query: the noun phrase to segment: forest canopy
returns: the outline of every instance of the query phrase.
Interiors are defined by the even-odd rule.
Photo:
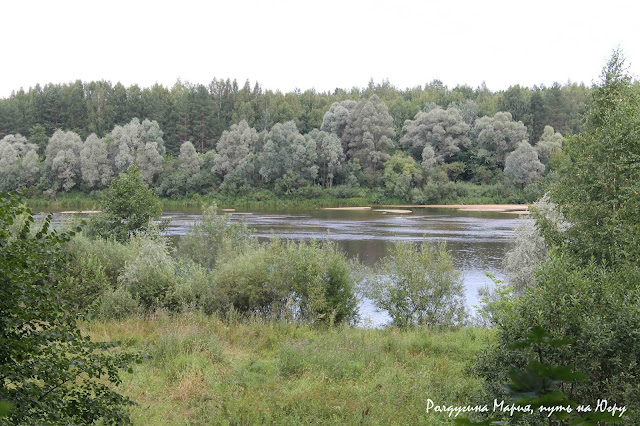
[[[213,79],[208,85],[177,82],[171,89],[157,84],[149,88],[99,81],[38,85],[26,91],[21,89],[0,101],[0,189],[11,190],[33,187],[53,194],[73,190],[87,193],[107,187],[113,178],[136,163],[144,181],[160,195],[174,198],[197,193],[245,194],[256,188],[272,190],[278,197],[303,192],[308,196],[318,194],[316,188],[338,187],[339,195],[349,195],[349,188],[368,188],[413,202],[442,201],[443,194],[456,192],[442,187],[448,182],[499,185],[531,201],[541,194],[537,182],[553,178],[549,164],[561,149],[564,137],[582,131],[582,115],[589,105],[591,89],[576,82],[529,88],[516,85],[504,91],[493,92],[483,85],[475,89],[466,85],[449,88],[437,79],[423,86],[400,90],[387,81],[377,84],[371,81],[367,87],[320,93],[312,89],[285,93],[263,89],[257,82],[252,88],[248,80],[241,88],[236,81]],[[415,164],[421,173],[397,174],[398,182],[389,183],[385,167],[399,167],[390,159],[399,152]],[[493,193],[512,193],[493,187]]]

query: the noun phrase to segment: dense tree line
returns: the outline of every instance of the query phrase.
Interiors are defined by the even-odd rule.
[[[590,89],[573,83],[531,89],[514,86],[503,92],[491,92],[485,87],[456,86],[453,90],[436,80],[425,86],[401,91],[386,82],[379,84],[370,83],[366,88],[321,93],[311,90],[287,93],[264,91],[258,83],[252,88],[248,81],[241,89],[235,81],[214,79],[208,86],[177,83],[170,89],[158,85],[143,89],[104,82],[53,84],[19,91],[0,101],[0,188],[7,190],[37,185],[43,191],[93,190],[106,187],[114,176],[136,163],[145,181],[165,197],[219,191],[236,195],[257,187],[272,189],[281,196],[303,188],[342,186],[347,188],[376,187],[411,201],[424,201],[424,184],[441,185],[450,181],[468,181],[480,184],[507,182],[521,188],[540,179],[554,152],[561,149],[563,136],[581,130],[581,115],[588,104]],[[384,172],[392,166],[396,172]]]
[[[334,102],[355,101],[346,104],[347,110],[356,106],[357,101],[377,95],[388,108],[396,134],[400,136],[405,120],[414,118],[427,104],[431,103],[445,109],[452,106],[460,110],[467,123],[471,124],[476,117],[492,116],[499,111],[509,112],[515,121],[522,121],[528,129],[529,141],[538,140],[547,124],[563,134],[580,132],[581,126],[581,114],[587,109],[590,89],[584,85],[569,82],[563,85],[556,83],[549,87],[526,88],[516,85],[505,91],[492,92],[484,85],[474,89],[466,85],[449,88],[437,79],[426,85],[403,90],[395,88],[387,80],[376,85],[372,80],[366,88],[336,89],[333,93],[310,90],[285,93],[264,89],[257,83],[252,87],[248,80],[241,88],[236,81],[213,79],[208,85],[177,82],[171,89],[158,84],[148,88],[140,88],[137,84],[127,87],[107,81],[76,82],[63,84],[48,84],[14,92],[10,97],[0,100],[0,137],[17,133],[41,140],[43,133],[50,136],[58,129],[74,131],[84,139],[93,133],[102,138],[117,125],[123,126],[135,117],[156,121],[163,130],[168,152],[177,156],[181,142],[190,140],[200,153],[214,148],[223,132],[243,120],[258,131],[269,130],[274,124],[294,121],[300,132],[305,134],[322,125],[324,115]],[[334,132],[341,135],[340,128],[332,128]]]

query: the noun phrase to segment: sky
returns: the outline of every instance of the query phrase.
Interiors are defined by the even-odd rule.
[[[322,92],[366,86],[371,79],[378,84],[385,79],[400,89],[419,86],[438,78],[451,88],[465,84],[475,88],[484,82],[490,90],[503,90],[515,84],[527,86],[572,81],[589,85],[597,81],[602,68],[614,49],[621,48],[635,77],[640,66],[640,31],[637,21],[640,2],[612,0],[606,2],[578,1],[504,1],[314,0],[152,1],[37,1],[4,1],[0,6],[0,31],[2,67],[0,74],[0,97],[9,97],[12,91],[40,84],[98,80],[147,87],[157,83],[170,87],[177,81],[207,84],[215,77],[260,83],[264,89],[287,91],[314,89]]]

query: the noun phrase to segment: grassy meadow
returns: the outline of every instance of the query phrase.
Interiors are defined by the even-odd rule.
[[[136,365],[132,374],[123,373],[119,391],[138,403],[130,409],[134,424],[159,425],[254,424],[450,424],[449,419],[442,413],[425,413],[428,397],[438,404],[461,405],[471,404],[480,392],[481,382],[465,372],[473,357],[495,337],[491,330],[471,328],[443,329],[364,329],[340,327],[322,329],[275,321],[222,321],[213,316],[185,314],[177,316],[161,315],[149,319],[133,318],[118,321],[98,321],[85,324],[85,329],[95,340],[122,341],[122,349],[138,351],[146,356],[142,364]]]

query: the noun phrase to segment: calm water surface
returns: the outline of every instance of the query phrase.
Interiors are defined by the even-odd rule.
[[[334,241],[351,257],[356,257],[366,265],[373,266],[386,255],[394,242],[401,241],[424,242],[428,243],[445,242],[454,259],[455,266],[463,273],[467,305],[472,312],[478,303],[478,289],[493,282],[485,274],[489,273],[499,278],[504,278],[502,261],[511,244],[514,229],[520,218],[510,214],[482,212],[462,212],[451,209],[435,209],[413,208],[411,214],[400,214],[377,212],[372,210],[356,211],[345,211],[316,209],[276,211],[238,211],[230,215],[231,222],[243,220],[259,239],[267,239],[275,236],[294,240],[327,239]],[[172,218],[166,233],[171,236],[182,236],[201,216],[195,212],[165,212],[163,216]],[[386,314],[377,312],[367,299],[361,301],[360,310],[364,322],[378,327],[388,321]],[[55,214],[54,221],[60,221],[60,215]]]

